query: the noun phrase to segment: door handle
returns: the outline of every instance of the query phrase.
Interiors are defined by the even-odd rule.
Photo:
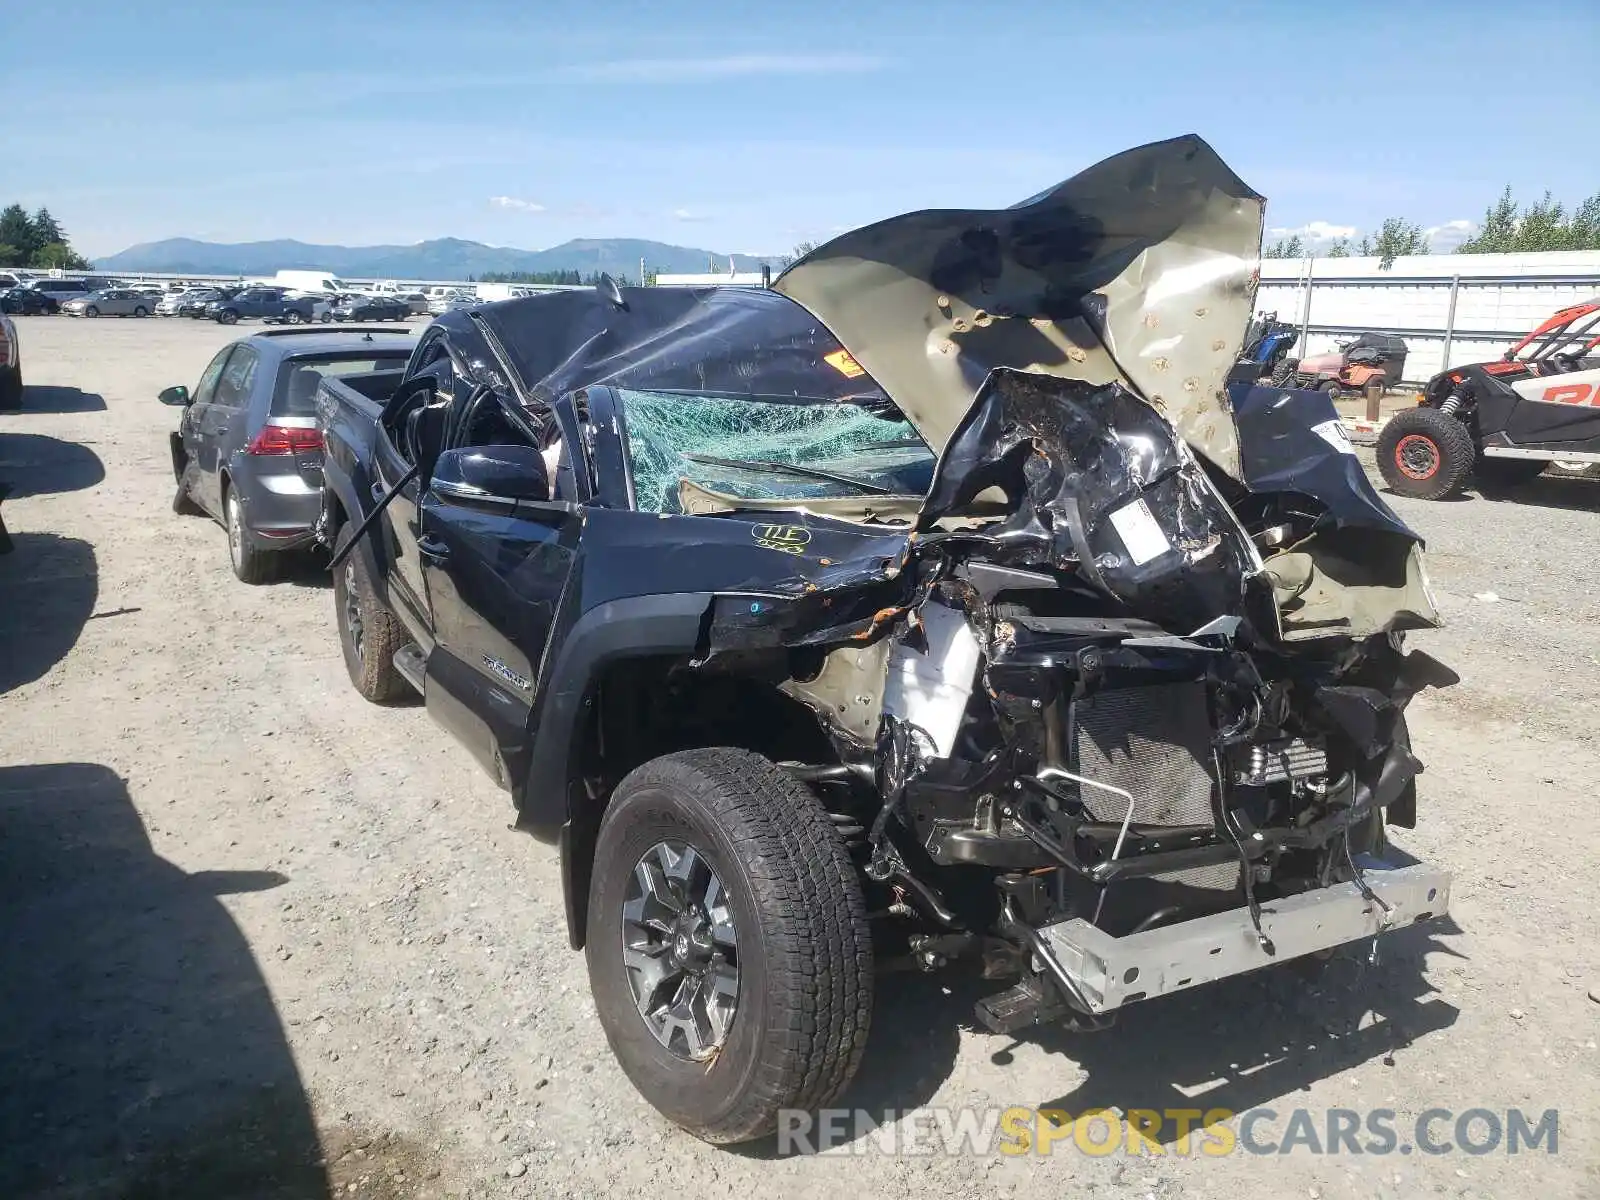
[[[431,536],[424,536],[416,543],[419,554],[422,558],[435,565],[444,565],[449,559],[449,549],[447,545]]]

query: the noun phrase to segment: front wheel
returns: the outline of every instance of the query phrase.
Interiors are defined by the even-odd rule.
[[[132,315],[136,318],[144,318],[149,314],[144,306],[136,306],[133,311]]]
[[[320,319],[321,323],[328,324],[332,322],[333,318],[330,310],[324,310],[321,314]]]
[[[217,315],[216,319],[220,324],[227,325],[233,325],[237,323],[239,319],[239,314],[233,310],[224,310]]]
[[[97,318],[100,314],[99,310],[95,305],[90,305],[85,308],[84,313],[85,317],[92,318]]]
[[[301,324],[303,319],[301,313],[296,310],[289,310],[284,314],[283,319],[284,323],[288,325],[295,326]]]
[[[1472,471],[1476,451],[1471,434],[1461,422],[1430,407],[1418,407],[1401,412],[1385,423],[1378,438],[1377,457],[1379,469],[1389,487],[1398,494],[1419,499],[1440,499],[1460,493]]]
[[[866,1043],[872,1005],[872,944],[857,874],[825,808],[811,791],[766,758],[740,749],[717,747],[667,754],[632,771],[617,787],[598,831],[587,917],[586,958],[596,1008],[611,1048],[637,1090],[666,1117],[707,1142],[734,1144],[774,1131],[781,1109],[824,1107],[854,1076]]]

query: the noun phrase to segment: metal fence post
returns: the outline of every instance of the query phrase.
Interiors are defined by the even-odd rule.
[[[1299,350],[1303,358],[1309,351],[1308,343],[1309,335],[1309,319],[1313,284],[1314,258],[1309,256],[1305,261],[1305,293],[1302,310]]]
[[[1440,370],[1448,369],[1457,312],[1457,305],[1461,276],[1457,274],[1452,276],[1446,318]]]

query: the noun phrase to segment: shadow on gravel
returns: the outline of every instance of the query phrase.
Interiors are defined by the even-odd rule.
[[[1072,1062],[1088,1076],[1072,1091],[1055,1097],[1019,1100],[1032,1107],[1078,1114],[1094,1108],[1228,1110],[1235,1113],[1266,1104],[1286,1112],[1298,1106],[1297,1094],[1321,1079],[1370,1063],[1392,1065],[1393,1057],[1420,1037],[1453,1026],[1460,1010],[1437,996],[1424,975],[1427,953],[1457,954],[1437,938],[1461,930],[1450,917],[1386,934],[1379,942],[1379,962],[1368,963],[1364,949],[1347,948],[1324,964],[1287,965],[1219,982],[1170,1000],[1132,1006],[1110,1031],[1082,1036],[1042,1029],[1034,1040]],[[1164,1121],[1154,1140],[1168,1146],[1179,1140],[1175,1121]],[[1010,1053],[1001,1050],[995,1061],[1006,1062]]]
[[[1007,1096],[1002,1103],[1079,1114],[1091,1109],[1228,1109],[1232,1114],[1262,1105],[1275,1106],[1285,1115],[1297,1105],[1295,1094],[1324,1078],[1402,1052],[1413,1040],[1453,1025],[1459,1010],[1436,996],[1424,976],[1426,953],[1456,953],[1437,938],[1461,931],[1449,917],[1384,936],[1376,966],[1352,948],[1315,967],[1290,964],[1223,981],[1181,995],[1131,1006],[1109,1030],[1074,1034],[1053,1026],[1040,1026],[992,1054],[992,1062],[1006,1067],[1019,1044],[1034,1043],[1058,1058],[1063,1078],[1085,1077],[1072,1091],[1049,1097]],[[954,968],[933,976],[909,974],[880,977],[870,1042],[851,1088],[830,1106],[874,1116],[918,1108],[931,1100],[953,1069],[963,1034],[975,1032],[974,1002],[1006,986]],[[776,1136],[726,1149],[758,1160],[781,1157]],[[1151,1137],[1169,1147],[1179,1139],[1175,1121],[1165,1121]],[[836,1148],[857,1140],[849,1121],[837,1130]]]
[[[6,964],[0,982],[0,1196],[67,1200],[221,1199],[311,1200],[329,1195],[312,1114],[270,995],[248,946],[217,896],[277,887],[285,878],[273,872],[185,872],[154,854],[123,780],[100,764],[67,763],[0,768],[0,931]]]
[[[11,485],[7,501],[33,496],[73,491],[95,486],[103,480],[105,473],[103,465],[94,451],[86,446],[38,434],[0,433],[0,483]]]
[[[97,567],[93,546],[81,540],[47,533],[12,533],[13,551],[0,558],[0,695],[43,676],[72,649],[94,609],[97,597]]]
[[[1529,482],[1513,486],[1479,490],[1482,499],[1493,502],[1502,502],[1547,508],[1600,512],[1600,479],[1582,476],[1545,474]]]
[[[97,393],[87,392],[75,387],[46,385],[38,386],[28,385],[24,389],[21,412],[66,414],[105,411],[107,407],[104,397]]]

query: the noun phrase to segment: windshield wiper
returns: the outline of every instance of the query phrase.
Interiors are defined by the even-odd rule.
[[[851,486],[872,494],[892,495],[893,489],[852,476],[771,460],[734,460],[694,453],[684,453],[680,456],[689,461],[727,468],[788,474]]]

